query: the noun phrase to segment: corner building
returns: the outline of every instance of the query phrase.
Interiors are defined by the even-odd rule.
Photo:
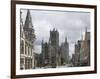
[[[22,14],[22,11],[20,14],[20,69],[30,69],[34,68],[34,47],[35,35],[32,23],[32,20],[31,15],[29,10],[27,10],[27,16],[26,14],[25,24],[23,24],[22,17],[21,18]]]

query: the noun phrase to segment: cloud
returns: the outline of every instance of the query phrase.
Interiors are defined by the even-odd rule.
[[[36,37],[35,46],[35,50],[40,53],[41,51],[40,52],[41,48],[41,41],[43,40],[47,42],[48,42],[50,35],[49,31],[50,33],[50,29],[51,31],[54,27],[55,28],[59,31],[59,35],[60,45],[63,41],[64,43],[65,37],[67,37],[69,44],[70,48],[69,46],[70,50],[69,48],[70,52],[69,51],[70,55],[73,53],[74,53],[74,45],[76,41],[77,43],[77,40],[81,38],[81,36],[85,30],[85,27],[89,28],[87,29],[90,30],[90,13],[82,12],[78,12],[62,11],[63,12],[59,11],[48,11],[44,10],[46,11],[42,10],[30,10],[32,18],[32,22],[35,30]],[[25,17],[27,12],[27,10],[22,10],[23,17],[23,21],[25,21]]]
[[[51,27],[49,26],[53,26],[51,24],[45,20],[40,21],[42,20],[37,20],[39,21],[34,21],[34,27],[37,40],[41,40],[39,39],[46,41],[47,43],[49,38],[49,34]],[[52,28],[53,28],[54,27],[52,27]]]

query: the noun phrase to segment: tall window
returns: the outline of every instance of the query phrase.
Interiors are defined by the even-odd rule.
[[[27,53],[27,44],[25,42],[25,56]]]
[[[20,49],[21,54],[24,54],[24,41],[22,39],[20,45],[21,46]]]
[[[30,55],[30,47],[28,47],[28,55]]]
[[[33,55],[32,52],[33,52],[31,47],[31,57]]]
[[[20,69],[24,69],[24,59],[22,58],[20,58]]]

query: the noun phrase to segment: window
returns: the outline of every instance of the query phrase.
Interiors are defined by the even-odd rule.
[[[24,54],[24,41],[22,39],[20,45],[21,47],[20,48],[21,54]]]

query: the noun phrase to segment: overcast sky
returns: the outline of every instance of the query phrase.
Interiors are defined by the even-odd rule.
[[[71,57],[72,53],[74,53],[74,46],[77,41],[77,40],[81,39],[82,35],[85,30],[86,26],[89,32],[90,30],[90,13],[83,12],[79,12],[63,11],[52,11],[36,10],[30,10],[31,15],[32,19],[33,26],[34,26],[36,36],[35,47],[35,51],[38,53],[42,52],[41,51],[41,41],[44,40],[46,42],[48,42],[50,34],[51,33],[49,33],[51,29],[52,31],[54,27],[55,28],[57,29],[59,33],[59,37],[60,43],[61,45],[61,42],[64,42],[66,36],[69,43],[69,53]],[[23,9],[21,9],[22,13],[23,24],[25,22],[26,14],[27,14],[27,10]]]

